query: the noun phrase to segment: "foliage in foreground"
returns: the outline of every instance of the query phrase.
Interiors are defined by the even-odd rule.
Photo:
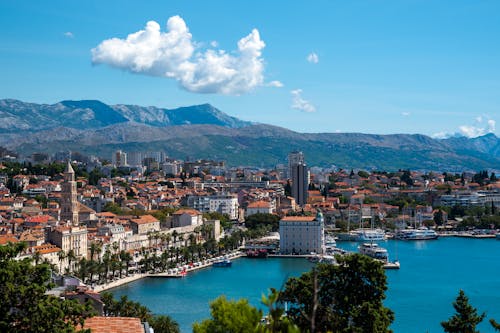
[[[477,333],[476,327],[485,317],[485,313],[479,314],[476,308],[471,305],[468,298],[465,294],[463,290],[459,290],[459,294],[453,304],[456,313],[446,321],[441,322],[441,326],[442,326],[445,332],[454,333]]]
[[[387,288],[386,276],[380,263],[359,253],[337,258],[339,265],[321,264],[311,271],[297,278],[292,278],[288,280],[279,300],[292,304],[288,314],[293,323],[298,325],[301,331],[320,332],[390,332],[389,327],[394,319],[394,313],[383,305]]]
[[[14,244],[10,244],[0,247],[0,332],[26,332],[32,333],[53,332],[57,333],[61,332],[68,333],[75,332],[75,328],[78,324],[83,325],[85,319],[93,314],[89,306],[84,306],[73,300],[62,300],[54,296],[44,294],[52,286],[50,282],[50,268],[47,264],[34,265],[30,259],[15,260],[16,256],[26,248],[24,243]]]

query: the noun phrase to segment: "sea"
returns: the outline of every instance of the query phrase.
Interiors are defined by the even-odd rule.
[[[471,304],[481,312],[486,312],[486,319],[478,326],[479,332],[495,332],[488,322],[491,317],[500,322],[500,241],[495,239],[475,239],[451,237],[443,237],[437,240],[419,241],[409,241],[391,240],[378,243],[389,250],[390,260],[399,260],[402,267],[398,270],[387,270],[388,288],[384,304],[395,312],[395,320],[391,326],[392,331],[406,333],[443,332],[440,322],[448,319],[454,312],[452,304],[461,288],[467,294]],[[265,310],[260,298],[267,293],[271,287],[281,289],[289,277],[297,276],[311,269],[312,264],[305,259],[297,258],[278,258],[256,259],[239,258],[233,261],[232,268],[207,268],[192,272],[182,278],[145,278],[111,290],[115,297],[124,295],[147,306],[153,313],[169,315],[180,324],[181,332],[192,332],[192,323],[201,321],[210,316],[209,303],[220,295],[224,295],[229,299],[247,298],[252,305]],[[338,242],[337,246],[346,250],[357,251],[358,242]]]

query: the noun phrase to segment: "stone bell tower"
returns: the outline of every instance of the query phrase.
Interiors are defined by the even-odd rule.
[[[66,168],[64,172],[64,182],[62,183],[61,202],[61,214],[60,218],[62,223],[68,223],[72,226],[79,226],[79,220],[77,194],[77,188],[75,178],[75,173],[69,161],[68,160]]]

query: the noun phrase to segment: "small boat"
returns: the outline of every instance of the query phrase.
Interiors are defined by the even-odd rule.
[[[220,260],[214,261],[212,265],[214,267],[231,267],[232,263],[231,260],[227,259],[222,259]]]

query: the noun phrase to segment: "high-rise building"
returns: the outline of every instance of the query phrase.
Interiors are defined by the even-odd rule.
[[[117,167],[121,167],[128,166],[127,159],[127,154],[124,152],[120,150],[119,150],[112,154],[112,161],[113,165]]]
[[[305,162],[303,153],[299,151],[294,151],[288,154],[288,172],[287,176],[288,178],[292,178],[292,172],[293,166],[300,164],[304,164]]]
[[[128,152],[127,155],[127,163],[131,166],[136,166],[134,167],[140,166],[142,165],[143,155],[143,153],[141,152]]]
[[[306,164],[302,163],[292,166],[292,195],[295,200],[297,204],[301,206],[307,203],[308,190],[309,182],[309,173]]]

